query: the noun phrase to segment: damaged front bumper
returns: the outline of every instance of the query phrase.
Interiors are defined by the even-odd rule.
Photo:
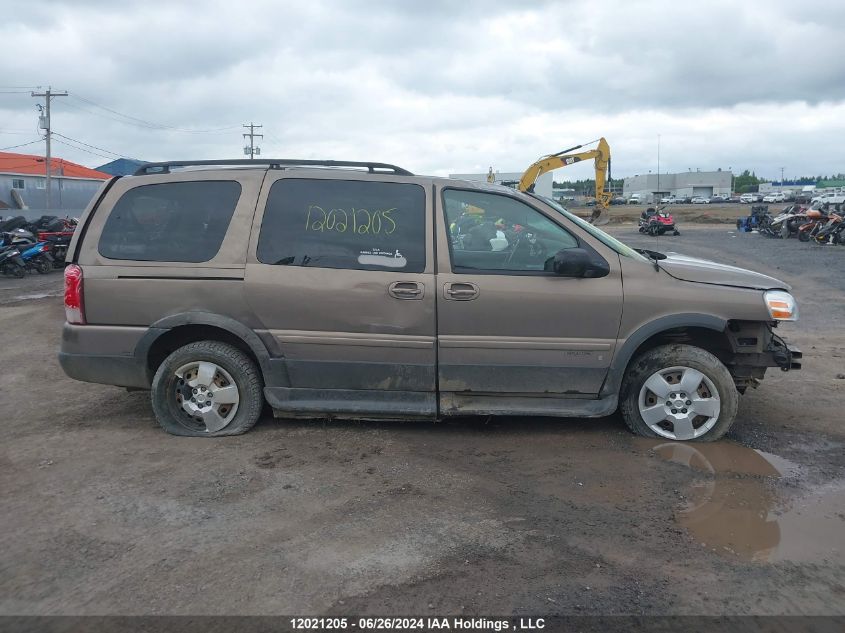
[[[800,370],[802,366],[801,360],[803,355],[799,348],[788,343],[773,331],[772,324],[756,322],[731,322],[727,332],[731,343],[732,353],[726,363],[734,379],[737,388],[742,391],[749,386],[756,387],[763,378],[768,367],[778,367],[783,371]]]

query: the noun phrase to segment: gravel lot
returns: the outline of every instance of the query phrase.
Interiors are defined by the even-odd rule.
[[[794,373],[770,372],[760,388],[741,398],[739,418],[727,440],[711,445],[671,445],[632,437],[617,416],[598,420],[468,419],[436,424],[264,420],[248,435],[210,440],[170,437],[156,426],[147,395],[67,380],[55,360],[63,315],[59,273],[20,280],[0,279],[0,347],[5,370],[0,377],[4,432],[0,461],[0,614],[544,614],[845,614],[845,467],[843,418],[845,361],[845,250],[734,233],[729,225],[681,226],[681,237],[644,238],[630,225],[613,226],[610,231],[633,245],[706,257],[766,272],[792,283],[802,309],[801,321],[781,331],[804,350],[804,370]]]

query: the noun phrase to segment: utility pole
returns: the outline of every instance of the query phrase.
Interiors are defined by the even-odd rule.
[[[658,194],[660,191],[660,133],[657,136],[657,188]]]
[[[67,91],[55,92],[51,91],[49,85],[45,92],[41,93],[32,92],[31,97],[45,97],[45,102],[44,113],[39,123],[39,127],[45,130],[46,150],[46,209],[50,211],[52,198],[51,183],[51,116],[50,114],[51,100],[54,97],[68,96]]]
[[[263,134],[255,134],[254,129],[264,127],[261,125],[256,125],[251,122],[250,124],[245,124],[241,127],[249,128],[249,133],[242,133],[244,138],[249,138],[249,145],[244,147],[244,154],[249,156],[251,161],[255,155],[260,155],[260,147],[256,147],[254,143],[255,136],[263,139]]]
[[[784,167],[781,167],[781,177],[780,186],[781,184],[780,190],[783,191],[784,183]]]

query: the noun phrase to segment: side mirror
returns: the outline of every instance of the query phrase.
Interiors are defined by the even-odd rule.
[[[553,257],[553,271],[558,275],[568,277],[591,278],[603,277],[609,274],[610,268],[606,261],[597,256],[592,256],[583,248],[562,249]]]

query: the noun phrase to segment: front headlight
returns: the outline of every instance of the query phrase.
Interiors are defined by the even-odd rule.
[[[783,321],[796,321],[798,318],[798,306],[793,296],[787,292],[778,290],[772,290],[764,292],[764,299],[772,319]]]

